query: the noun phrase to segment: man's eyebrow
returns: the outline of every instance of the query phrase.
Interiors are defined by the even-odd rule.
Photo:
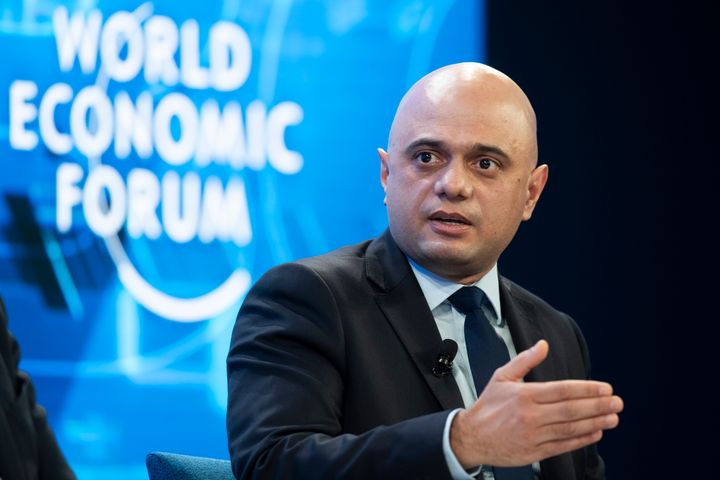
[[[473,153],[478,153],[493,154],[497,156],[502,157],[509,160],[510,156],[501,148],[493,145],[489,145],[480,143],[476,143],[471,147],[470,151]]]
[[[438,150],[444,152],[450,150],[449,144],[441,140],[429,138],[420,138],[410,143],[405,149],[405,155],[411,155],[416,152],[419,148],[429,148]],[[470,147],[469,152],[471,154],[493,154],[506,159],[510,159],[510,157],[504,150],[497,146],[480,143],[475,143]]]
[[[420,148],[429,148],[441,151],[447,151],[448,147],[446,143],[441,140],[434,139],[430,138],[420,138],[410,143],[405,149],[405,154],[409,156],[413,154],[417,150]]]

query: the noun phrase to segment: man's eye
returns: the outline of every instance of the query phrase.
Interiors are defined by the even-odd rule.
[[[431,153],[427,152],[420,152],[416,157],[420,162],[424,163],[428,163],[432,161],[433,160],[433,156]]]
[[[486,170],[491,168],[495,166],[494,162],[486,158],[484,158],[479,161],[479,164],[480,168]]]

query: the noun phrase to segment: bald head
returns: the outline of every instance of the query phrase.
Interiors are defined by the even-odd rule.
[[[530,218],[547,179],[548,169],[546,165],[537,166],[536,116],[525,94],[509,77],[485,65],[474,63],[462,63],[441,68],[420,79],[404,96],[397,110],[391,129],[387,152],[379,148],[381,167],[381,182],[385,190],[389,227],[393,237],[402,251],[419,265],[440,276],[461,283],[472,283],[490,270],[514,236],[521,222]]]
[[[441,115],[459,117],[483,111],[492,111],[494,118],[486,121],[495,121],[512,125],[516,128],[514,144],[526,143],[529,164],[534,166],[537,162],[536,116],[528,98],[516,83],[509,77],[496,69],[480,63],[467,62],[445,66],[430,73],[418,80],[403,97],[398,107],[391,128],[388,143],[390,155],[397,145],[398,139],[405,134],[409,123],[416,125],[425,118],[434,119]]]

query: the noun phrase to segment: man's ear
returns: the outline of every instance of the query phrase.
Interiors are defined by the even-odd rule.
[[[378,148],[377,150],[380,161],[380,179],[384,190],[387,184],[387,178],[389,174],[388,154],[383,148]]]
[[[387,179],[389,175],[388,153],[382,148],[378,148],[377,150],[380,161],[380,180],[384,191],[386,191],[387,185]],[[386,193],[383,200],[383,204],[387,205],[387,196]]]
[[[548,179],[549,168],[545,163],[535,168],[531,173],[528,183],[528,195],[524,206],[523,219],[525,221],[530,219]]]

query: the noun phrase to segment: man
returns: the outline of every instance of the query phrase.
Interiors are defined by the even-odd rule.
[[[71,479],[75,478],[63,455],[47,422],[45,410],[35,402],[35,392],[28,376],[18,369],[20,357],[19,346],[7,328],[7,318],[5,308],[0,297],[0,480]]]
[[[390,230],[375,240],[272,269],[252,288],[239,312],[228,358],[229,398],[227,423],[233,468],[237,478],[461,478],[534,478],[566,480],[604,477],[604,467],[595,447],[604,429],[616,427],[623,402],[606,383],[589,381],[587,347],[574,321],[497,273],[496,263],[522,221],[529,219],[547,180],[548,166],[538,166],[534,111],[524,94],[509,77],[483,64],[465,63],[438,69],[417,82],[402,99],[390,131],[388,151],[379,150]],[[444,338],[454,339],[460,347],[450,376],[433,369]]]

